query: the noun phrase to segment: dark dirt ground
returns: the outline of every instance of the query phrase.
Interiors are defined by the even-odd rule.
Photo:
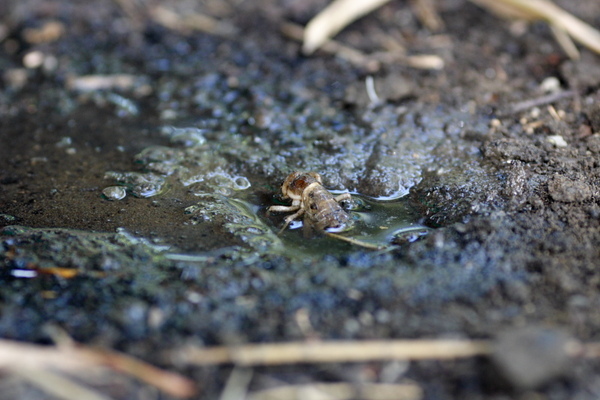
[[[366,53],[381,51],[391,39],[405,46],[409,54],[439,54],[445,61],[442,71],[425,71],[390,62],[373,71],[321,52],[302,57],[299,43],[283,36],[280,27],[284,21],[304,24],[326,4],[321,1],[160,2],[184,14],[198,12],[219,18],[224,35],[166,29],[147,15],[153,4],[142,2],[130,14],[111,1],[14,1],[0,3],[0,283],[0,337],[35,343],[51,343],[46,327],[57,325],[77,341],[124,352],[194,379],[202,389],[197,398],[218,398],[233,367],[197,367],[174,365],[161,355],[186,344],[213,345],[314,339],[487,338],[533,326],[535,342],[565,333],[584,342],[598,341],[600,328],[600,58],[584,49],[578,62],[566,58],[545,24],[534,24],[524,31],[463,0],[440,1],[439,11],[447,27],[440,33],[431,33],[419,23],[405,1],[392,2],[343,31],[336,39]],[[563,366],[557,348],[520,341],[504,343],[499,367],[479,358],[456,361],[312,365],[255,368],[249,391],[274,385],[323,381],[417,382],[427,399],[591,399],[600,398],[600,362],[576,358]],[[355,235],[373,239],[381,224],[398,231],[379,240],[402,242],[388,252],[366,250],[320,236],[306,239],[298,229],[276,236],[283,216],[266,214],[266,207],[276,202],[281,180],[293,170],[314,170],[323,175],[327,188],[356,192],[360,207],[351,213],[360,221]],[[112,386],[97,384],[98,390],[117,399],[169,398],[148,388],[120,381]],[[124,87],[85,91],[73,84],[79,76],[126,74],[133,80]],[[0,398],[40,399],[50,395],[3,375],[0,379]],[[557,2],[595,27],[600,26],[600,2]],[[121,201],[107,201],[102,189],[115,184],[126,186],[129,194]],[[34,36],[50,22],[59,22],[63,30],[56,38]],[[364,87],[371,75],[381,101],[370,104]],[[43,272],[52,266],[78,270],[74,279]],[[512,364],[526,363],[523,381],[510,376]],[[519,108],[550,93],[559,93],[553,101]],[[139,196],[148,186],[158,191],[154,197]],[[34,278],[21,278],[22,272],[34,269]],[[539,381],[527,377],[540,371]],[[309,328],[299,320],[308,315]],[[406,225],[413,234],[399,232]]]

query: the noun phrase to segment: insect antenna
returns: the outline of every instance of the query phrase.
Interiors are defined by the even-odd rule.
[[[373,250],[383,250],[387,248],[387,246],[384,246],[376,245],[366,242],[357,239],[336,234],[331,232],[325,231],[324,233],[328,236],[337,239],[362,247]]]

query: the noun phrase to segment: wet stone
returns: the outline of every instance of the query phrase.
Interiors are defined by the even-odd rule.
[[[185,172],[188,174],[182,182],[184,183],[190,183],[189,192],[197,196],[201,196],[207,193],[214,193],[226,196],[231,196],[235,191],[239,191],[247,189],[251,187],[251,183],[246,177],[242,176],[232,175],[228,173],[220,168],[217,169],[204,174],[201,172],[195,173],[187,171]]]
[[[568,355],[567,349],[571,339],[567,334],[561,331],[535,327],[527,327],[511,330],[500,334],[494,346],[492,360],[504,378],[515,387],[521,389],[531,389],[539,387],[553,379],[567,373],[570,359]]]
[[[181,128],[170,126],[165,126],[161,128],[161,132],[164,136],[169,137],[172,143],[181,145],[185,147],[201,146],[201,145],[205,144],[206,140],[204,136],[203,137],[204,130],[198,128],[192,127],[185,127]]]
[[[596,133],[588,138],[587,141],[587,147],[589,151],[593,153],[600,154],[600,133]]]

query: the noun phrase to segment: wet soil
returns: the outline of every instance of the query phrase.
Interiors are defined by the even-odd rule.
[[[498,339],[502,355],[494,366],[484,360],[414,362],[392,379],[417,381],[427,399],[598,398],[600,365],[594,361],[557,362],[548,346],[529,353],[530,342],[520,339],[520,328],[532,326],[539,338],[546,328],[553,339],[564,334],[582,341],[597,341],[600,326],[600,58],[583,49],[580,61],[566,58],[545,24],[533,24],[524,31],[464,1],[442,1],[439,10],[447,27],[439,34],[424,29],[405,2],[392,2],[339,34],[339,41],[369,54],[385,49],[391,39],[403,45],[410,54],[438,54],[446,64],[440,71],[419,70],[394,62],[375,69],[320,52],[305,58],[299,44],[280,33],[283,21],[305,24],[325,2],[162,2],[184,14],[196,12],[214,16],[236,30],[232,35],[166,29],[148,16],[152,3],[130,15],[111,1],[9,1],[0,6],[0,260],[0,337],[31,342],[50,343],[46,327],[59,326],[79,342],[123,351],[194,378],[202,388],[199,398],[218,398],[232,367],[186,368],[167,362],[161,353],[187,344],[212,345],[316,339],[495,338],[507,331],[509,340]],[[286,203],[280,196],[280,182],[295,169],[320,172],[328,189],[353,193],[355,200],[349,211],[357,226],[346,235],[388,247],[373,251],[299,228],[277,235],[285,215],[267,212],[267,206]],[[386,380],[387,363],[257,368],[250,390],[278,383]],[[600,26],[600,5],[590,1],[558,3],[595,26]],[[126,75],[126,85],[101,89],[86,88],[81,77]],[[58,22],[64,31],[54,39],[31,37],[50,22]],[[104,189],[114,186],[126,191],[123,200],[108,200]],[[125,391],[114,398],[147,398],[149,391]],[[78,271],[72,279],[51,272],[54,266]],[[21,398],[44,398],[43,394],[24,386]],[[373,79],[378,101],[367,96],[366,80]]]

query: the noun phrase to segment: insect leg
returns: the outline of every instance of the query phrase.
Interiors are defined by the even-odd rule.
[[[344,201],[349,201],[352,199],[350,193],[342,193],[334,198],[335,201],[339,203],[339,202]]]
[[[281,230],[278,233],[278,235],[282,233],[291,222],[292,221],[301,216],[304,214],[304,209],[300,208],[297,212],[293,214],[286,217],[285,219],[285,223]]]
[[[275,205],[274,206],[270,206],[267,210],[269,212],[290,212],[297,211],[300,207],[296,205],[289,206]]]

